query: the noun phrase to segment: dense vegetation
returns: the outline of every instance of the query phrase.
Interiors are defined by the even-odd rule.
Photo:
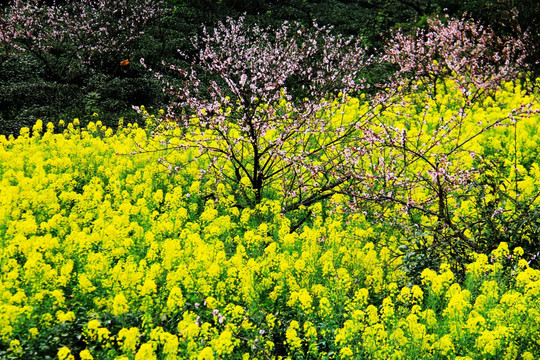
[[[466,3],[407,1],[287,1],[279,4],[265,1],[157,1],[150,0],[16,1],[5,7],[0,23],[1,132],[0,142],[0,358],[145,360],[149,359],[534,359],[540,357],[539,342],[540,169],[538,157],[540,98],[534,42],[538,35],[535,20],[525,20],[538,9],[531,4],[481,0]],[[354,10],[365,13],[369,22],[352,21]],[[195,26],[203,11],[211,15],[204,26]]]
[[[126,155],[141,150],[137,144],[163,140],[149,137],[149,131],[129,124],[114,131],[103,126],[97,118],[85,128],[75,121],[54,132],[53,124],[36,123],[32,129],[24,128],[18,138],[1,138],[0,215],[1,254],[0,353],[3,358],[118,359],[310,358],[427,359],[536,359],[540,353],[538,321],[540,274],[529,251],[537,242],[534,231],[537,219],[513,226],[513,218],[525,203],[536,209],[540,177],[537,159],[538,114],[512,122],[509,118],[484,132],[453,160],[462,166],[482,158],[481,164],[498,166],[475,176],[476,190],[453,190],[454,223],[461,227],[484,217],[488,222],[466,230],[485,248],[461,264],[464,270],[461,275],[451,251],[441,251],[437,259],[414,239],[439,250],[436,236],[407,238],[392,222],[374,221],[373,213],[350,213],[348,200],[341,194],[309,206],[309,218],[293,231],[294,214],[283,214],[283,196],[279,184],[272,187],[273,193],[252,207],[237,207],[237,193],[228,185],[200,175],[208,160],[197,158],[197,148],[168,154],[168,160],[188,164],[173,174],[165,166],[156,166],[160,152]],[[479,121],[492,121],[521,103],[533,103],[533,109],[539,109],[538,95],[526,95],[518,83],[509,82],[476,107],[476,114],[466,119],[464,131],[475,131]],[[411,119],[409,131],[419,133],[414,118],[421,115],[428,127],[439,122],[440,108],[422,116],[416,106],[397,105],[380,116],[394,123],[397,113]],[[345,118],[354,118],[358,112],[358,103],[345,107]],[[429,197],[429,189],[416,188],[415,199]],[[436,216],[421,216],[424,225],[436,222]],[[496,235],[503,236],[510,242],[500,242]],[[423,90],[410,96],[423,97]]]

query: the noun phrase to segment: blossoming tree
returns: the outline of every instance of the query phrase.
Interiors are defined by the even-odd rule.
[[[373,171],[368,179],[363,173],[358,174],[371,184],[369,191],[362,189],[352,191],[357,203],[373,205],[373,209],[389,223],[404,228],[408,237],[427,241],[427,248],[436,249],[435,254],[460,261],[472,249],[479,251],[482,247],[471,231],[486,221],[485,214],[476,213],[474,201],[481,198],[486,186],[480,181],[488,168],[483,159],[488,134],[497,135],[497,128],[515,127],[519,119],[534,112],[527,97],[512,93],[521,90],[512,83],[503,86],[505,82],[517,80],[519,71],[524,68],[524,45],[521,40],[499,37],[491,30],[472,20],[462,19],[434,18],[428,21],[428,27],[408,35],[398,31],[388,43],[383,58],[398,68],[393,82],[402,89],[402,95],[369,130],[373,135],[372,151],[381,154],[372,167]],[[499,101],[500,111],[485,112],[483,108]],[[507,154],[517,160],[517,152]],[[503,98],[503,92],[511,95]],[[420,267],[427,265],[419,262]]]
[[[298,24],[285,23],[279,29],[265,29],[256,25],[248,26],[242,17],[238,20],[228,19],[213,30],[203,29],[202,35],[193,41],[199,53],[190,70],[170,66],[183,79],[178,87],[166,82],[164,90],[173,95],[174,101],[155,136],[163,137],[160,144],[166,148],[197,147],[201,156],[208,156],[209,170],[219,180],[227,183],[234,189],[242,206],[258,204],[266,196],[277,191],[283,196],[283,210],[288,211],[312,204],[329,197],[351,179],[346,177],[347,163],[355,154],[345,147],[374,114],[374,106],[356,103],[356,115],[348,118],[342,117],[342,111],[350,95],[368,87],[361,75],[372,62],[372,58],[361,45],[360,41],[332,34],[330,29],[313,24],[312,31]],[[173,127],[182,127],[182,143],[175,142],[165,133]]]

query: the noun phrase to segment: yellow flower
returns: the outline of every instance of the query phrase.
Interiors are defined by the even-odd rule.
[[[140,348],[137,352],[135,356],[135,360],[156,360],[157,358],[154,352],[154,350],[151,344],[147,343],[143,344],[142,344]]]
[[[145,296],[154,294],[156,292],[157,286],[153,279],[146,279],[143,284],[143,285],[138,286],[138,290],[140,294],[140,295]],[[129,311],[129,307],[127,303],[127,300],[124,298],[122,303],[119,303],[118,307],[125,307],[125,312]],[[116,303],[116,297],[115,299],[115,305]]]
[[[178,309],[178,310],[182,309],[185,303],[185,301],[182,293],[180,288],[176,287],[174,287],[171,291],[168,298],[167,303],[167,308],[173,311]]]
[[[61,322],[70,322],[74,320],[75,320],[75,315],[72,311],[65,313],[61,310],[57,312],[56,316],[60,323]]]
[[[212,348],[210,347],[205,347],[199,354],[197,359],[200,360],[213,360],[215,359]]]
[[[40,134],[43,130],[43,121],[39,119],[38,119],[32,129],[34,138],[35,137],[38,136],[38,138]]]
[[[98,329],[97,330],[97,336],[99,340],[100,341],[104,341],[108,340],[110,335],[110,331],[107,328],[101,327]]]
[[[328,318],[329,319],[331,318],[333,313],[333,309],[331,304],[329,300],[325,297],[322,297],[319,301],[319,316],[324,319]]]
[[[448,356],[449,354],[454,352],[454,345],[451,337],[448,333],[435,342],[432,347],[432,349],[438,352],[442,355],[444,356]]]
[[[501,342],[504,338],[506,336],[507,330],[497,326],[494,330],[484,330],[480,336],[476,340],[475,347],[483,353],[481,354],[489,354],[495,356],[500,350],[501,346]]]
[[[123,294],[119,292],[115,297],[113,301],[113,306],[112,313],[117,316],[128,312],[129,310],[129,306],[127,300]]]
[[[98,329],[101,325],[100,321],[95,319],[89,321],[87,325],[88,330],[92,330],[93,331]]]
[[[524,252],[523,248],[519,247],[515,247],[517,248],[514,248],[513,252],[515,256],[519,258],[520,257],[524,254]]]
[[[294,320],[292,320],[289,327],[286,331],[286,342],[291,348],[293,350],[301,348],[302,344],[302,340],[298,337],[298,333],[297,331],[300,327],[298,322]]]
[[[228,329],[227,329],[221,333],[218,338],[211,341],[212,348],[213,348],[218,356],[229,355],[233,353],[234,347],[233,333]]]
[[[139,328],[133,327],[129,329],[123,328],[119,331],[118,336],[118,341],[121,347],[124,352],[134,352],[139,342]]]
[[[276,324],[276,317],[272,314],[267,314],[266,319],[267,324],[270,329],[274,329],[274,328]]]
[[[22,355],[23,351],[19,340],[15,339],[14,339],[10,341],[10,343],[9,347],[12,353],[18,355],[19,357]]]
[[[304,313],[309,314],[312,312],[312,298],[308,291],[305,289],[301,289],[297,292],[293,292],[291,293],[291,297],[287,303],[287,305],[292,306],[299,304],[300,307]]]
[[[60,348],[57,354],[59,360],[74,360],[74,356],[71,354],[71,350],[70,349],[66,347],[61,347],[63,348]]]
[[[350,347],[346,346],[341,349],[339,353],[341,359],[351,359],[354,355],[354,353]]]
[[[93,360],[94,358],[91,354],[89,350],[87,349],[83,350],[82,350],[79,355],[81,360]]]
[[[413,285],[411,292],[412,302],[414,303],[421,304],[423,300],[423,292],[419,286],[417,285]]]
[[[33,327],[34,328],[30,328],[29,331],[30,335],[32,338],[37,336],[39,334],[39,330],[37,328]]]

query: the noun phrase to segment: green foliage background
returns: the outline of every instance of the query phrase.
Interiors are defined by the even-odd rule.
[[[124,59],[109,59],[107,66],[88,69],[74,78],[66,80],[52,77],[38,61],[26,55],[12,60],[0,54],[0,134],[16,134],[22,126],[32,126],[37,119],[56,122],[60,119],[68,120],[78,116],[84,124],[91,120],[91,115],[95,112],[100,114],[104,123],[114,127],[119,116],[136,123],[140,119],[130,106],[143,104],[150,108],[163,106],[168,101],[161,91],[161,85],[139,64],[138,59],[144,57],[148,65],[158,70],[162,61],[178,64],[188,60],[192,49],[189,39],[200,30],[201,23],[209,27],[228,16],[236,17],[245,14],[248,21],[273,26],[281,24],[283,20],[298,21],[309,26],[314,18],[320,25],[335,25],[335,32],[349,35],[362,36],[375,53],[382,47],[391,30],[400,27],[413,30],[424,24],[427,17],[443,13],[458,17],[464,14],[485,23],[506,34],[519,35],[519,29],[530,31],[532,43],[538,43],[540,7],[535,0],[508,1],[496,0],[455,1],[451,0],[423,1],[413,0],[342,0],[318,1],[314,0],[252,1],[231,0],[219,1],[185,1],[169,0],[168,4],[174,10],[157,24],[145,31],[145,35],[133,47],[129,67],[121,68],[117,64]],[[539,49],[531,47],[528,62],[533,65],[533,74],[538,73]],[[374,73],[366,75],[377,78],[387,72],[382,69],[374,69]],[[177,48],[188,54],[188,59],[178,57]],[[2,7],[8,6],[4,1]]]

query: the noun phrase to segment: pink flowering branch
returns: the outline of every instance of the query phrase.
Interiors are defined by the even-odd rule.
[[[462,93],[472,100],[475,95],[470,92],[473,88],[481,92],[495,88],[503,81],[515,78],[520,69],[525,67],[526,48],[525,39],[505,38],[496,35],[493,30],[472,20],[462,19],[451,19],[447,16],[444,20],[438,17],[429,19],[427,29],[420,29],[413,35],[407,35],[400,31],[396,32],[388,43],[383,59],[397,65],[397,79],[405,85],[411,82],[421,82],[429,87],[435,97],[436,84],[449,78],[456,81]]]
[[[130,56],[132,45],[144,34],[144,28],[157,19],[165,12],[161,2],[156,0],[84,0],[80,1],[68,0],[59,5],[44,5],[40,0],[14,0],[0,19],[0,47],[6,55],[16,56],[24,52],[29,53],[45,64],[49,71],[58,78],[65,78],[70,70],[77,72],[79,67],[99,65],[109,62],[119,62]]]
[[[360,91],[368,87],[360,75],[373,61],[359,41],[333,35],[330,29],[314,24],[311,30],[294,23],[285,23],[278,29],[263,29],[256,25],[248,26],[242,17],[238,20],[229,19],[212,30],[203,27],[201,35],[192,42],[199,53],[191,69],[169,67],[182,78],[180,86],[174,86],[164,80],[164,90],[175,98],[164,123],[172,120],[189,134],[192,146],[208,157],[214,175],[237,188],[245,177],[251,185],[252,197],[245,191],[242,202],[249,204],[259,203],[265,193],[279,187],[283,195],[283,208],[287,211],[310,205],[330,196],[336,189],[347,181],[343,176],[351,153],[338,151],[349,143],[374,114],[373,107],[348,122],[330,119],[337,118],[349,95]]]

